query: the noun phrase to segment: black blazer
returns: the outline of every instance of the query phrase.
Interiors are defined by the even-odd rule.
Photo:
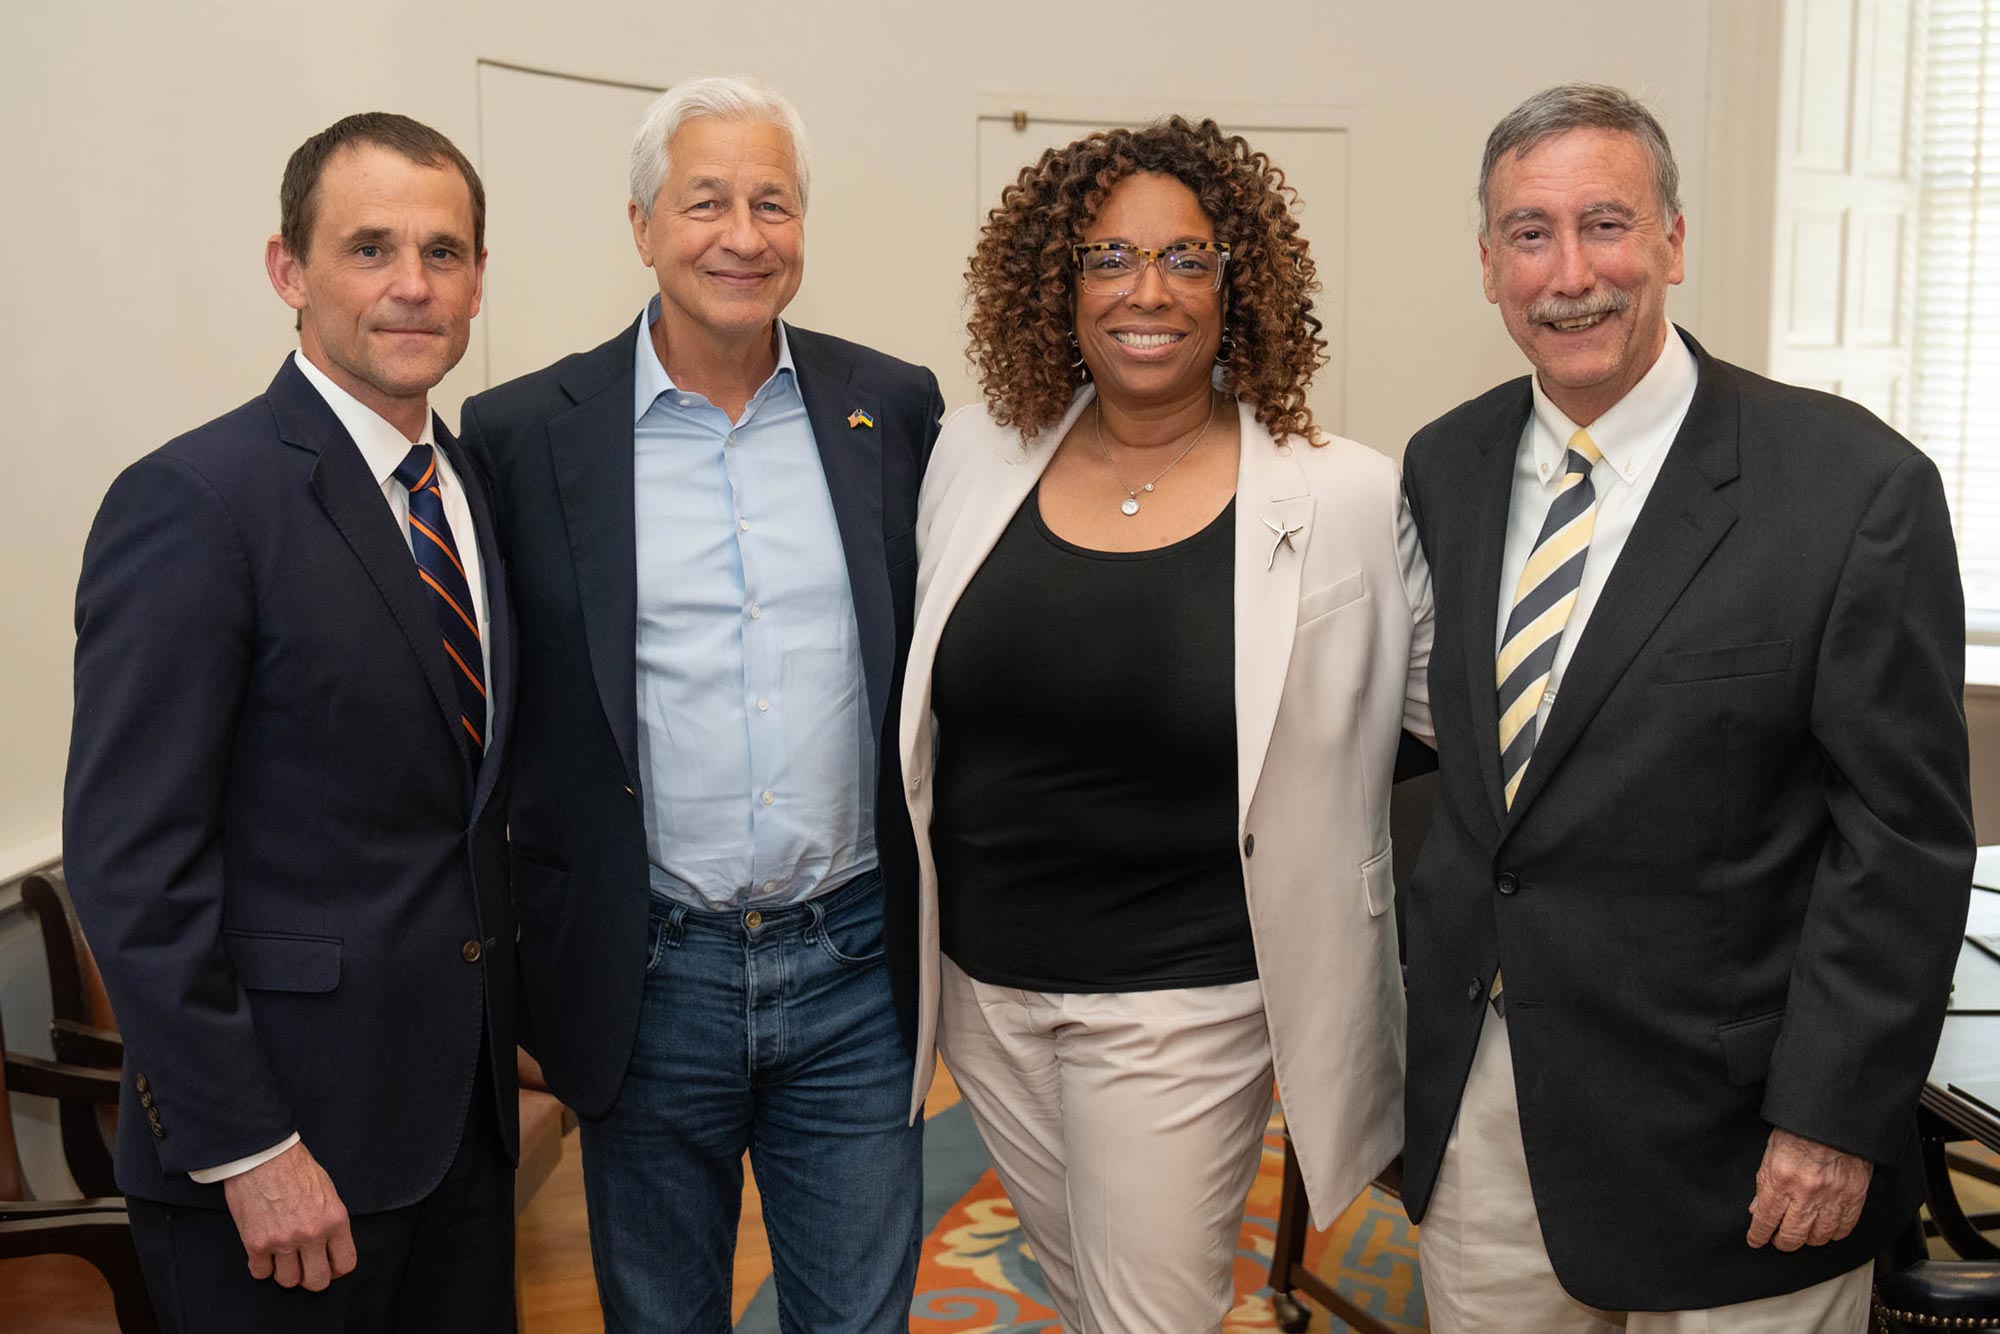
[[[513,685],[506,582],[481,481],[440,425],[436,435],[467,487],[488,601],[492,738],[476,776],[471,775],[448,663],[410,551],[373,476],[328,404],[288,358],[265,394],[137,461],[112,484],[86,544],[77,598],[76,708],[63,813],[66,876],[126,1040],[116,1171],[126,1193],[173,1203],[223,1208],[222,1187],[196,1185],[185,1174],[259,1152],[297,1130],[354,1214],[397,1208],[427,1196],[452,1162],[472,1096],[493,1099],[510,1153],[516,1141],[513,920],[505,879],[503,766]],[[493,1078],[474,1085],[482,1034]]]
[[[1780,385],[1709,357],[1689,338],[1700,376],[1692,406],[1580,639],[1512,810],[1503,806],[1493,669],[1499,582],[1513,467],[1532,399],[1526,378],[1505,384],[1422,429],[1406,452],[1405,483],[1431,562],[1439,631],[1430,680],[1441,762],[1439,804],[1408,895],[1409,1064],[1404,1203],[1422,1219],[1472,1060],[1490,978],[1503,967],[1523,1137],[1540,1222],[1558,1279],[1581,1302],[1613,1310],[1697,1309],[1796,1290],[1866,1263],[1913,1214],[1920,1187],[1913,1110],[1936,1043],[1967,906],[1974,849],[1962,696],[1964,611],[1949,515],[1934,465],[1862,408],[1822,393]],[[1874,1160],[1873,1184],[1861,1222],[1845,1241],[1789,1254],[1745,1243],[1756,1172],[1772,1125]]]
[[[603,1114],[621,1087],[636,1037],[646,964],[649,881],[636,754],[634,452],[635,322],[605,344],[467,400],[461,422],[467,446],[490,468],[520,628],[522,679],[510,821],[527,1040],[556,1094],[585,1116]],[[932,373],[852,343],[788,326],[789,346],[835,510],[858,626],[872,721],[880,741],[877,842],[885,888],[889,973],[907,1043],[915,1032],[915,851],[905,812],[893,724],[912,627],[917,493],[943,409]],[[873,426],[849,427],[856,408],[872,416]]]

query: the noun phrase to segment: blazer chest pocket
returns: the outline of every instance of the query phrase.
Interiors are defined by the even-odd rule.
[[[1664,654],[1656,674],[1659,681],[1670,684],[1729,679],[1781,673],[1788,670],[1792,645],[1792,639],[1784,639],[1708,649]]]
[[[1786,1011],[1780,1011],[1719,1025],[1716,1031],[1722,1050],[1729,1083],[1735,1086],[1752,1086],[1765,1080]]]
[[[1366,585],[1363,572],[1357,571],[1332,583],[1301,596],[1299,603],[1297,624],[1301,627],[1318,620],[1366,597]]]
[[[339,938],[270,932],[258,932],[224,929],[222,936],[224,950],[230,959],[241,985],[246,989],[307,993],[323,993],[335,990],[340,978],[342,942]]]

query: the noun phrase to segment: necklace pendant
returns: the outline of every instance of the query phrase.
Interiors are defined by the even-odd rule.
[[[1128,517],[1136,515],[1139,511],[1140,507],[1136,497],[1129,497],[1120,504],[1120,511]]]
[[[1143,490],[1149,493],[1153,492],[1155,488],[1153,482],[1149,482],[1144,485]]]

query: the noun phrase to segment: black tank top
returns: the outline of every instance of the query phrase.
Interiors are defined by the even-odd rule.
[[[1038,491],[1029,495],[953,610],[941,638],[932,680],[939,746],[932,831],[944,952],[968,975],[991,984],[1054,992],[1106,992],[1220,985],[1254,979],[1257,971],[1237,845],[1237,759],[1234,708],[1234,500],[1201,532],[1164,548],[1128,553],[1082,549],[1053,534],[1040,517]]]

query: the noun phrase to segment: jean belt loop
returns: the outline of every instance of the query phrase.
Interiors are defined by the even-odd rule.
[[[805,905],[810,915],[812,923],[811,932],[823,937],[825,933],[825,907],[820,897],[806,900]]]
[[[684,940],[686,916],[689,910],[686,904],[676,901],[669,911],[665,925],[666,938],[670,944],[678,945]]]

